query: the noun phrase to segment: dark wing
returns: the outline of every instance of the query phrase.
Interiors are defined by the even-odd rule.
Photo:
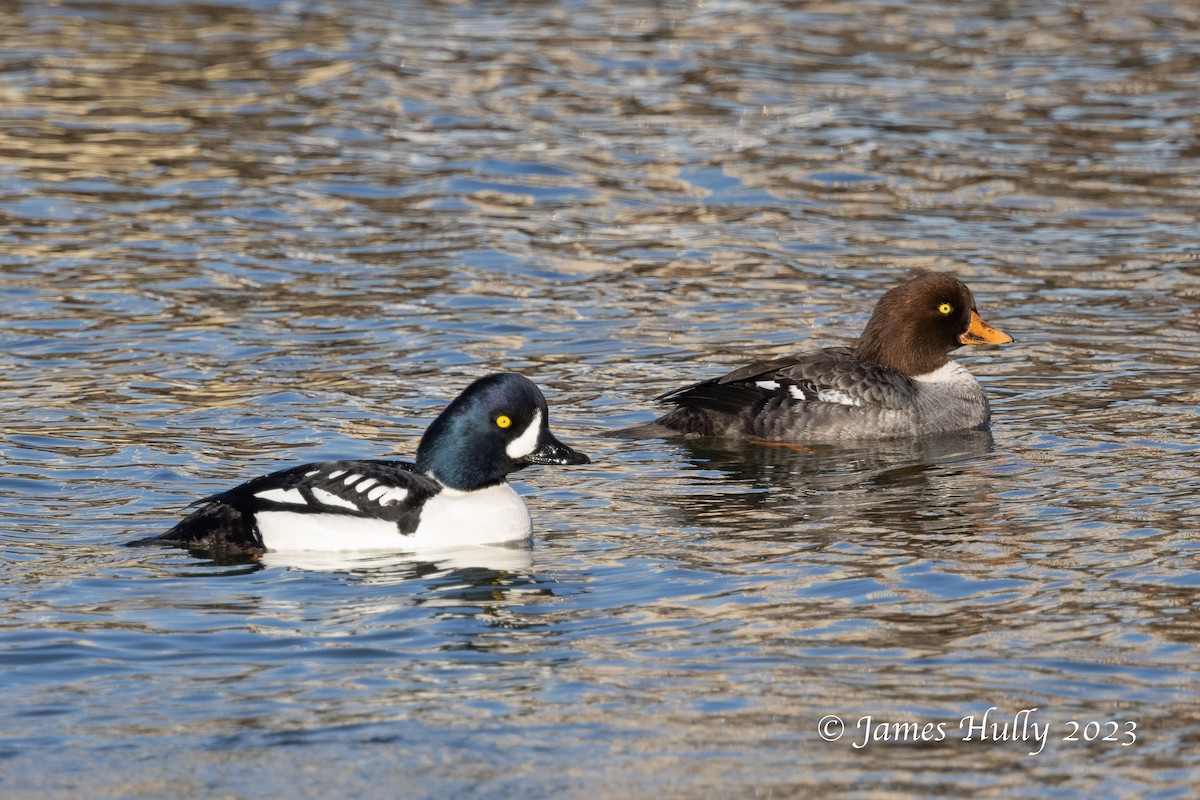
[[[440,484],[419,472],[408,462],[377,460],[314,462],[253,479],[234,488],[198,501],[202,506],[166,533],[150,541],[161,543],[179,543],[206,548],[260,549],[264,547],[254,516],[265,511],[289,511],[297,513],[332,514],[382,519],[395,522],[401,534],[412,534],[416,529],[424,502],[443,489]]]
[[[719,378],[698,383],[660,396],[658,401],[679,406],[702,408],[723,413],[738,414],[773,399],[789,404],[797,402],[817,403],[877,409],[903,409],[912,405],[916,387],[912,380],[900,373],[882,366],[857,360],[850,348],[838,347],[750,364]]]

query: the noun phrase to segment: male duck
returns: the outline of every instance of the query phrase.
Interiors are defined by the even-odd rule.
[[[827,443],[924,435],[987,427],[991,412],[983,386],[963,367],[950,359],[948,353],[963,345],[1012,343],[1012,337],[982,321],[969,288],[955,277],[944,273],[924,273],[887,292],[879,301],[855,347],[833,347],[751,364],[728,374],[664,394],[656,400],[677,407],[654,422],[619,431],[617,435],[643,437],[687,435],[782,442]]]
[[[558,441],[549,429],[547,403],[537,385],[516,373],[498,373],[473,382],[431,424],[419,442],[415,463],[386,460],[351,460],[305,464],[257,478],[198,502],[205,504],[164,534],[138,543],[178,545],[200,550],[257,554],[267,550],[343,551],[384,549],[405,552],[518,540],[529,537],[532,522],[524,503],[505,479],[509,474],[532,464],[586,464],[589,457]]]

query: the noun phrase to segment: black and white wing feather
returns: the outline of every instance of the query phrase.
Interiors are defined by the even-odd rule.
[[[660,396],[657,401],[674,405],[698,407],[725,413],[741,413],[751,406],[775,399],[797,403],[831,404],[854,407],[888,409],[903,409],[912,405],[916,387],[911,379],[891,369],[855,359],[851,348],[829,348],[823,350],[750,364],[719,378],[701,382]]]
[[[880,365],[856,360],[850,348],[832,348],[752,364],[719,377],[664,394],[657,401],[676,407],[664,416],[638,430],[640,435],[661,435],[660,430],[674,430],[702,436],[745,437],[784,441],[830,441],[908,433],[915,423],[917,386],[911,378]]]
[[[253,479],[234,488],[197,501],[202,506],[157,540],[161,542],[180,543],[200,548],[262,549],[265,545],[255,520],[259,514],[276,511],[378,519],[394,523],[400,534],[411,534],[417,529],[421,510],[427,500],[442,490],[440,483],[416,471],[412,463],[386,460],[355,460],[306,464]]]

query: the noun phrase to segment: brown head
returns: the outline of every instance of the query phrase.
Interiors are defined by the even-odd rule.
[[[857,344],[855,353],[859,359],[891,368],[910,376],[928,374],[949,362],[949,353],[963,345],[1012,343],[1012,337],[986,323],[978,314],[972,293],[964,283],[949,273],[924,273],[889,291],[879,300]]]

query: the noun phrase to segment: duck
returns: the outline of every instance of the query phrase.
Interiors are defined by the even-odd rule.
[[[414,462],[395,460],[345,460],[308,463],[256,477],[226,491],[196,501],[197,508],[164,534],[132,543],[170,545],[211,553],[258,556],[266,552],[388,550],[407,553],[526,540],[533,532],[526,504],[507,481],[509,475],[531,465],[578,465],[590,463],[588,456],[559,441],[549,429],[547,401],[537,385],[518,373],[495,373],[472,382],[431,422],[419,442]]]
[[[1013,337],[983,321],[971,291],[956,275],[925,271],[881,296],[854,347],[830,347],[748,364],[721,377],[704,380],[660,395],[655,401],[675,408],[656,420],[612,433],[623,438],[704,437],[796,444],[830,444],[938,434],[990,427],[991,413],[985,389],[966,368],[950,358],[950,353],[964,345],[996,345],[1014,342]]]

